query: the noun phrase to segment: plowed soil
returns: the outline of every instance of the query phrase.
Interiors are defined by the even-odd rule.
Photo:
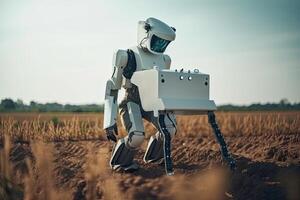
[[[300,134],[292,134],[284,136],[250,136],[226,137],[231,151],[237,161],[237,169],[231,173],[222,162],[218,146],[213,137],[206,136],[179,138],[174,139],[172,152],[175,172],[174,177],[166,177],[163,165],[143,163],[142,159],[146,143],[138,152],[136,159],[141,166],[140,170],[133,173],[118,173],[107,169],[106,173],[110,176],[110,180],[115,182],[120,194],[117,198],[124,199],[184,199],[188,198],[205,199],[297,199],[299,195],[300,157]],[[53,146],[54,179],[57,186],[71,191],[73,199],[85,199],[87,190],[87,183],[85,171],[87,163],[87,156],[89,152],[96,157],[103,157],[108,160],[112,144],[106,141],[59,142],[48,144]],[[11,160],[16,170],[26,171],[25,158],[33,158],[30,145],[25,143],[18,143],[13,146],[11,152]],[[103,180],[100,175],[97,179],[96,197],[102,199],[104,193],[116,192],[101,188]],[[106,153],[102,153],[101,149],[107,149]]]

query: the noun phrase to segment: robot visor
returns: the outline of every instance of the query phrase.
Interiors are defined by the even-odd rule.
[[[167,47],[170,42],[170,41],[163,39],[155,35],[153,35],[151,39],[150,46],[151,50],[158,53],[163,53]]]

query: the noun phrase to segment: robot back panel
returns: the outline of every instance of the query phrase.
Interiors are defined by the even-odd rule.
[[[197,73],[178,72],[171,70],[160,70],[157,68],[155,69],[135,72],[131,80],[132,83],[138,86],[141,100],[142,106],[145,111],[154,111],[156,114],[160,111],[169,111],[178,114],[188,115],[195,114],[205,114],[209,111],[217,110],[214,101],[209,100],[209,75]]]
[[[159,71],[159,96],[165,98],[169,98],[192,99],[209,99],[209,75],[203,74],[195,74],[179,72],[175,72],[170,70],[161,70],[163,71]]]

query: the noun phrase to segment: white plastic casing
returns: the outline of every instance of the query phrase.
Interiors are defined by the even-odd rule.
[[[118,111],[118,101],[117,103],[118,92],[114,92],[120,89],[121,89],[123,80],[123,74],[122,76],[124,66],[126,66],[128,58],[127,51],[123,50],[118,50],[114,53],[113,60],[113,74],[110,80],[107,81],[106,86],[105,96],[104,111],[104,117],[103,128],[105,129],[110,127],[116,124],[117,117]]]
[[[190,115],[193,114],[206,114],[207,112],[216,110],[215,102],[209,99],[209,75],[199,73],[177,72],[173,70],[159,70],[159,68],[153,68],[155,69],[135,72],[131,80],[132,83],[138,86],[141,100],[142,106],[145,111],[154,111],[155,115],[157,115],[159,111],[172,111],[176,114]]]
[[[114,101],[114,97],[112,96],[107,96],[109,97],[105,98],[104,107],[104,117],[103,128],[105,129],[110,127],[116,124],[118,111],[118,106],[117,102]]]

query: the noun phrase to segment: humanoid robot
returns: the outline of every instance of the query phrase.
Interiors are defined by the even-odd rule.
[[[208,114],[209,119],[218,141],[221,146],[221,153],[232,168],[236,164],[228,152],[226,144],[216,123],[213,111],[216,107],[213,101],[208,100],[208,75],[201,74],[195,69],[195,73],[179,71],[170,71],[171,60],[169,56],[164,53],[170,42],[175,40],[175,28],[169,26],[160,20],[153,18],[149,18],[145,21],[138,22],[138,45],[127,50],[118,50],[114,53],[113,62],[113,73],[111,78],[107,81],[106,86],[104,112],[104,122],[103,126],[106,132],[108,139],[116,142],[112,154],[110,161],[111,168],[115,170],[130,171],[134,171],[139,168],[138,164],[134,161],[134,157],[137,150],[143,142],[145,137],[145,132],[142,118],[152,123],[158,130],[156,134],[150,137],[143,160],[147,163],[154,162],[160,163],[164,162],[167,174],[172,176],[173,170],[171,155],[171,139],[175,136],[177,131],[175,114]],[[125,97],[119,105],[119,112],[121,117],[121,121],[128,134],[127,136],[118,140],[116,136],[118,133],[117,127],[118,103],[117,104],[118,92],[122,87],[125,88]],[[195,94],[182,92],[182,95],[193,97],[193,99],[187,97],[177,98],[176,89],[174,90],[178,74],[180,72],[179,79],[183,80],[185,75],[188,75],[188,81],[179,83],[178,88],[185,89],[193,84],[189,91]],[[168,98],[157,99],[159,96],[158,91]],[[204,85],[198,87],[197,84]],[[159,82],[154,82],[159,79]],[[193,77],[195,80],[191,81]]]

